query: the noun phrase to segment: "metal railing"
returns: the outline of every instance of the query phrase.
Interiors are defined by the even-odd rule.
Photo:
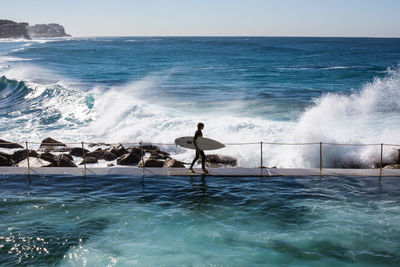
[[[227,146],[260,145],[260,164],[259,168],[266,168],[263,164],[263,145],[295,146],[300,146],[319,145],[319,162],[320,176],[322,175],[323,165],[323,145],[332,146],[350,146],[354,147],[369,146],[379,146],[380,148],[379,162],[380,170],[380,176],[382,176],[383,162],[383,151],[385,146],[392,147],[399,147],[400,149],[400,144],[390,144],[380,143],[360,144],[339,143],[321,142],[305,142],[299,143],[277,142],[252,142],[230,143],[224,144]],[[46,147],[58,147],[70,145],[79,145],[82,147],[83,169],[83,174],[86,175],[87,169],[85,144],[90,146],[92,144],[106,144],[111,146],[116,145],[123,144],[127,146],[136,146],[140,147],[142,164],[143,174],[145,173],[145,165],[143,159],[145,153],[144,152],[143,146],[147,145],[160,146],[175,146],[175,143],[164,143],[142,142],[131,142],[109,143],[103,143],[99,142],[95,143],[91,142],[83,142],[51,143],[35,142],[31,142],[25,141],[25,146],[27,163],[27,167],[28,175],[31,173],[30,160],[29,144],[34,145],[40,145],[39,148],[43,146]],[[19,148],[23,149],[22,142],[0,142],[0,148],[7,148],[1,145],[13,145],[17,144],[21,146]]]

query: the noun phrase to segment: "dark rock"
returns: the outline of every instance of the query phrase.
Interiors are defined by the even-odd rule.
[[[106,150],[101,150],[103,149],[99,148],[94,151],[90,152],[85,155],[88,157],[95,157],[99,160],[103,160],[110,161],[114,160],[118,158],[115,154]]]
[[[116,166],[114,164],[110,163],[106,165],[108,166],[106,167],[111,167]]]
[[[181,162],[174,159],[169,158],[165,160],[163,167],[166,168],[185,168],[184,164]]]
[[[155,167],[160,168],[164,166],[164,161],[156,160],[158,159],[149,158],[144,160],[144,167]],[[141,160],[138,164],[138,167],[143,167],[143,164]]]
[[[63,143],[49,137],[44,139],[43,139],[40,146],[40,149],[45,149],[47,148],[54,149],[54,147],[58,147],[63,146],[61,147],[65,147],[67,146]]]
[[[13,155],[5,153],[4,152],[0,152],[0,155],[4,157],[9,159],[10,160],[11,160],[11,156]]]
[[[162,151],[158,149],[154,150],[151,150],[150,153],[151,156],[150,157],[154,159],[161,159],[165,160],[170,157],[170,154],[166,152]]]
[[[396,163],[400,164],[400,148],[398,151],[398,156],[396,162]]]
[[[84,160],[78,165],[83,165],[85,162],[86,160],[86,164],[91,164],[99,162],[97,161],[99,160],[95,157],[86,157],[85,160]]]
[[[100,156],[99,159],[103,159],[107,161],[111,161],[116,159],[118,158],[117,155],[116,155],[113,153],[108,151],[104,151],[98,156]]]
[[[2,155],[0,155],[0,166],[12,166],[12,161],[10,160],[11,159]]]
[[[31,26],[26,26],[26,29],[28,34],[30,38],[45,38],[64,37],[70,37],[70,35],[66,33],[64,27],[58,24],[54,23],[49,23],[51,24],[38,24]]]
[[[137,147],[132,147],[134,148],[129,148],[127,149],[130,154],[134,154],[140,157],[142,156],[142,151],[143,151],[144,154],[144,150],[139,149],[141,148]]]
[[[89,150],[85,149],[83,149],[80,147],[75,147],[70,149],[70,155],[78,157],[82,157],[82,158],[89,153]]]
[[[137,164],[141,159],[142,158],[135,153],[128,153],[130,154],[125,154],[118,158],[117,161],[117,165],[130,165]]]
[[[11,160],[12,160],[14,164],[20,162],[25,159],[26,159],[28,155],[27,154],[27,150],[17,150],[19,151],[15,151],[11,156]],[[39,156],[37,152],[33,150],[28,150],[29,157],[37,157]]]
[[[86,155],[87,157],[91,156],[89,157],[94,157],[98,158],[102,156],[101,155],[103,152],[104,151],[100,148],[96,149],[97,150],[87,152]]]
[[[58,167],[77,167],[73,161],[68,154],[63,154],[58,156]]]
[[[206,155],[206,165],[210,167],[233,167],[237,165],[237,160],[234,158],[230,156],[219,155],[213,154],[209,154],[211,155]],[[199,161],[201,162],[201,158]]]
[[[57,166],[58,164],[58,156],[55,155],[47,152],[46,154],[46,152],[41,154],[40,154],[39,158],[40,158],[49,162],[53,165]]]
[[[73,161],[74,160],[72,156],[68,154],[60,154],[62,155],[58,155],[58,158],[64,157],[70,160],[71,161]]]
[[[11,149],[18,148],[24,148],[24,147],[16,143],[14,143],[0,139],[0,147],[5,148]]]
[[[73,161],[73,157],[68,154],[55,155],[51,153],[47,152],[43,153],[38,157],[40,158],[47,161],[51,163],[48,167],[76,167],[75,163]]]
[[[28,32],[26,28],[28,25],[28,23],[18,23],[13,21],[7,20],[0,20],[0,39],[3,38],[21,38],[30,39]]]
[[[119,157],[125,154],[129,154],[129,153],[124,147],[122,144],[117,144],[119,145],[114,145],[108,149],[106,151],[110,152],[116,155],[118,156],[116,157]]]

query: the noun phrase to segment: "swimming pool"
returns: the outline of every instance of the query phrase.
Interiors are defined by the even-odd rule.
[[[283,177],[261,178],[196,177],[88,176],[36,176],[2,175],[0,179],[0,265],[44,265],[129,266],[135,264],[148,266],[207,265],[229,266],[280,265],[293,266],[376,265],[387,266],[400,264],[400,178],[383,177],[380,183],[378,178],[348,177]]]

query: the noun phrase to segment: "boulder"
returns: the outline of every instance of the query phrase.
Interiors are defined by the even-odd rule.
[[[208,154],[210,155],[206,155],[206,165],[209,167],[233,167],[237,165],[237,160],[234,158],[230,156],[221,155],[213,154]],[[201,158],[199,160],[201,163]]]
[[[3,148],[13,149],[16,148],[24,148],[24,147],[16,143],[14,143],[0,139],[0,147]]]
[[[46,137],[48,138],[43,139],[40,146],[40,149],[44,149],[48,148],[53,149],[56,147],[66,147],[66,145],[65,144],[54,139],[50,137]]]
[[[75,148],[71,148],[69,154],[73,156],[80,157],[84,158],[83,157],[85,153],[86,156],[90,151],[86,149],[82,149],[82,147],[73,147]]]
[[[11,160],[12,155],[10,154],[5,153],[0,151],[0,155],[10,160]]]
[[[114,145],[106,150],[106,151],[110,152],[114,154],[118,157],[120,157],[125,154],[129,154],[129,153],[124,147],[122,144],[117,144],[119,145]]]
[[[11,159],[2,155],[0,155],[0,166],[12,166],[12,161],[10,160]]]
[[[170,156],[170,154],[166,152],[162,151],[158,149],[154,150],[149,151],[151,156],[150,157],[154,159],[160,159],[165,160],[169,158]]]
[[[133,154],[137,155],[139,157],[143,156],[142,155],[142,151],[144,152],[144,150],[141,150],[139,147],[132,147],[134,148],[129,148],[127,149],[130,154],[132,153]]]
[[[107,151],[103,151],[101,154],[100,152],[99,159],[103,159],[107,161],[112,161],[118,158],[114,153]]]
[[[22,160],[26,159],[29,154],[29,157],[37,157],[39,156],[37,152],[33,150],[28,150],[28,152],[27,154],[27,150],[16,150],[11,156],[11,160],[15,163],[21,162]]]
[[[67,154],[62,154],[58,156],[58,167],[77,167],[73,160],[71,156]]]
[[[166,168],[185,168],[184,164],[181,162],[174,159],[169,158],[165,160],[163,167]]]
[[[101,148],[99,148],[93,151],[89,151],[87,154],[86,152],[86,156],[98,157],[96,158],[98,158],[103,151]]]
[[[79,165],[81,165],[85,164],[85,160],[87,165],[88,164],[98,163],[98,159],[95,157],[89,156],[85,158],[86,159],[82,161]]]
[[[135,153],[128,153],[130,154],[125,154],[118,158],[117,161],[117,165],[130,165],[137,164],[141,159],[142,158]]]
[[[55,155],[51,153],[47,152],[40,154],[39,158],[40,158],[47,161],[52,163],[52,166],[57,166],[58,164],[58,156]]]
[[[114,160],[118,158],[115,154],[106,150],[101,150],[103,149],[99,148],[95,150],[86,154],[87,157],[95,157],[99,160],[103,160],[110,161]]]
[[[149,158],[144,160],[144,167],[155,167],[160,168],[164,166],[164,161],[156,160],[158,159]],[[138,167],[143,167],[143,164],[141,160],[138,164]]]
[[[400,149],[398,149],[398,156],[396,162],[396,163],[400,164]]]

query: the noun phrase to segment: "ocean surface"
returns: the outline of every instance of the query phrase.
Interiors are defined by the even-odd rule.
[[[261,142],[310,142],[400,144],[400,39],[358,38],[321,38],[169,37],[136,37],[102,38],[76,38],[23,41],[8,40],[0,42],[0,135],[3,139],[19,142],[39,142],[48,136],[67,142],[147,142],[173,144],[176,137],[193,135],[199,121],[205,123],[204,135],[224,143]],[[264,145],[264,161],[266,166],[289,167],[319,167],[319,146],[270,146]],[[325,147],[324,152],[324,168],[351,165],[370,167],[380,160],[379,146],[365,147]],[[254,167],[259,165],[259,146],[230,146],[217,152],[237,158],[240,166]],[[193,152],[167,145],[163,148],[187,163],[193,156]],[[398,155],[395,147],[384,147],[384,160],[388,161]]]
[[[400,145],[400,39],[357,38],[148,37],[95,37],[30,40],[0,40],[0,139],[17,142],[38,142],[49,136],[63,142],[85,142],[162,143],[161,148],[177,159],[190,163],[194,152],[171,145],[176,137],[193,135],[198,121],[205,123],[204,136],[226,143],[290,142],[319,142],[363,144],[379,144],[370,146],[323,146],[323,167],[370,167],[380,161],[380,143]],[[335,177],[243,178],[205,178],[98,176],[0,176],[0,265],[54,266],[257,266],[400,266],[400,195],[398,178],[369,178]],[[292,167],[319,167],[319,145],[283,146],[263,144],[263,166]],[[259,144],[251,145],[229,145],[216,153],[235,157],[243,168],[260,166]],[[399,146],[384,146],[383,157],[385,162],[396,161]]]

